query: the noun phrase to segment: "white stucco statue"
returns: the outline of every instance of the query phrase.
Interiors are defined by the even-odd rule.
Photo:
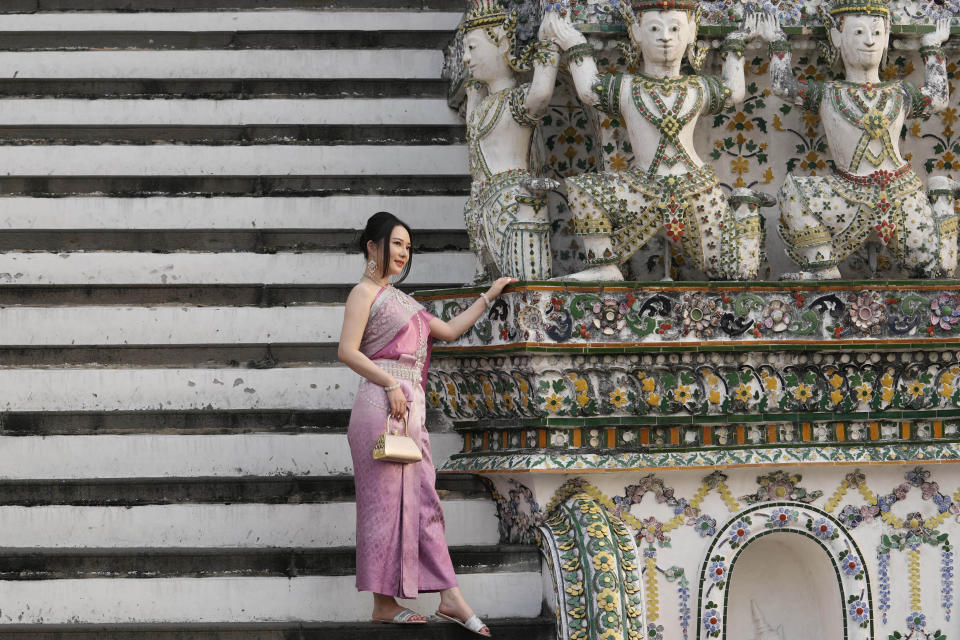
[[[550,226],[546,202],[537,180],[530,173],[529,159],[533,133],[546,109],[555,84],[559,55],[556,43],[540,40],[518,57],[514,52],[515,14],[508,14],[497,0],[475,0],[459,28],[464,32],[463,62],[470,75],[466,91],[467,138],[472,179],[471,194],[465,209],[466,224],[473,250],[479,261],[477,280],[507,276],[524,280],[549,278],[551,259],[549,241]],[[531,83],[518,84],[517,73],[530,65],[534,69]]]
[[[906,118],[924,117],[944,109],[948,103],[948,89],[944,55],[940,46],[949,36],[949,19],[939,21],[934,31],[923,35],[920,50],[924,66],[924,85],[917,87],[905,81],[880,82],[879,72],[890,38],[890,13],[885,0],[836,0],[828,11],[820,9],[828,34],[830,57],[842,60],[846,81],[800,83],[794,78],[789,45],[774,16],[756,14],[747,20],[748,31],[756,29],[769,44],[771,83],[774,93],[789,102],[820,115],[837,170],[832,175],[813,177],[789,175],[780,192],[780,232],[790,257],[800,265],[801,272],[787,276],[800,279],[831,279],[841,277],[837,264],[870,240],[884,244],[902,268],[913,276],[929,278],[952,272],[957,265],[957,218],[953,211],[953,182],[944,177],[930,178],[930,202],[916,173],[901,155],[897,139]]]
[[[635,14],[627,2],[612,1],[626,21],[633,55],[642,55],[643,72],[638,75],[599,73],[589,43],[558,10],[548,10],[544,18],[547,34],[559,43],[582,102],[624,122],[636,157],[632,167],[619,172],[587,173],[567,179],[568,199],[574,218],[574,231],[581,237],[589,268],[567,278],[577,280],[623,280],[618,264],[625,261],[660,232],[693,266],[712,279],[747,279],[757,275],[763,234],[757,205],[769,204],[760,195],[743,190],[735,196],[736,205],[732,211],[711,167],[703,162],[692,145],[694,128],[701,115],[718,113],[743,100],[745,93],[743,52],[745,34],[739,31],[729,34],[720,50],[724,57],[722,77],[703,75],[681,75],[680,68],[685,53],[695,70],[701,66],[705,51],[696,45],[699,4],[694,0],[640,0]]]
[[[785,640],[782,624],[775,629],[768,623],[756,601],[751,600],[751,611],[754,627],[754,633],[753,640]]]

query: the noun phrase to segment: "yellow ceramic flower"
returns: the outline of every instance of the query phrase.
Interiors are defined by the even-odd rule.
[[[831,397],[832,404],[837,405],[841,403],[845,396],[845,395],[841,390],[836,389],[831,392],[830,398]]]
[[[881,397],[883,402],[891,402],[893,398],[894,394],[894,390],[890,387],[884,386],[881,391]]]
[[[858,401],[865,402],[869,402],[872,398],[872,390],[871,386],[867,383],[863,383],[854,389],[856,393]]]
[[[678,385],[673,391],[674,400],[682,404],[688,402],[692,395],[690,387],[686,385]]]
[[[923,384],[917,380],[913,380],[907,384],[907,392],[912,398],[916,398],[920,396],[923,392],[924,388]]]
[[[607,629],[600,635],[600,640],[623,640],[623,636],[619,630],[610,628],[612,629]]]
[[[431,406],[435,407],[439,407],[440,403],[440,394],[435,391],[431,391],[428,395],[428,399]]]
[[[587,526],[586,530],[589,537],[596,538],[606,538],[609,534],[609,529],[603,522],[594,522]]]
[[[609,394],[610,403],[619,410],[627,402],[628,398],[625,390],[618,387],[611,392]]]
[[[572,584],[564,590],[565,592],[572,596],[580,596],[583,592],[583,586],[582,582],[578,582]]]
[[[777,391],[779,388],[779,381],[775,376],[771,375],[767,375],[763,377],[763,381],[765,389],[769,391]]]
[[[579,406],[582,407],[590,402],[590,398],[588,394],[582,392],[577,394],[576,398]]]
[[[593,558],[593,564],[596,571],[608,572],[613,570],[616,565],[614,558],[609,553],[601,553]]]
[[[659,394],[651,393],[647,398],[647,403],[652,406],[658,406],[660,403],[660,398]]]
[[[834,389],[839,389],[843,384],[843,378],[837,374],[834,374],[829,380],[829,382]]]
[[[545,405],[547,410],[551,413],[555,413],[559,411],[562,406],[562,398],[555,393],[545,398]]]
[[[611,589],[602,589],[597,595],[597,604],[601,611],[613,611],[619,608],[619,597],[617,592]]]
[[[587,390],[588,385],[585,379],[581,377],[576,377],[574,380],[574,386],[575,390],[579,392],[583,392]]]
[[[715,389],[710,391],[708,398],[709,402],[715,404],[722,404],[722,393],[718,390]]]
[[[799,383],[793,391],[794,397],[799,401],[804,402],[808,400],[812,397],[812,389],[811,385],[804,383]]]
[[[643,390],[647,392],[652,392],[655,388],[655,379],[647,377],[642,379],[641,385]]]
[[[734,390],[735,399],[742,402],[746,402],[751,398],[750,388],[745,384],[741,384]]]
[[[952,384],[941,384],[940,390],[940,394],[942,398],[946,399],[950,399],[953,395],[955,390]]]

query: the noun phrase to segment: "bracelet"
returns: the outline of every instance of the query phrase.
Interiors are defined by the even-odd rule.
[[[383,387],[385,392],[387,392],[392,391],[401,387],[401,383],[400,382],[396,382],[395,384],[388,386]]]
[[[492,303],[491,302],[487,297],[485,292],[481,292],[479,297],[482,299],[485,304],[485,307],[488,308],[490,307]]]
[[[561,54],[561,62],[569,65],[571,61],[579,64],[583,62],[584,58],[589,57],[593,57],[594,53],[593,47],[589,42],[584,42],[570,47]]]
[[[926,58],[930,56],[934,56],[941,60],[944,56],[944,52],[942,46],[938,45],[928,45],[926,46],[921,46],[919,49],[919,53],[922,58]]]
[[[792,48],[789,42],[785,39],[779,40],[768,42],[768,54],[771,58],[775,55],[782,58],[786,54],[791,52]]]
[[[533,44],[533,50],[532,57],[533,61],[542,65],[556,65],[559,59],[557,55],[559,52],[559,48],[557,44],[550,40],[540,40]]]
[[[728,38],[723,41],[720,48],[721,57],[725,59],[730,52],[735,53],[738,58],[742,58],[745,50],[745,43],[743,39],[739,38]]]

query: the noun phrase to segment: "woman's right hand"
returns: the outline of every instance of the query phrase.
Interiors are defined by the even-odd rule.
[[[406,396],[402,387],[399,387],[386,392],[390,407],[390,416],[397,420],[401,420],[406,416],[407,410],[407,401]]]
[[[518,281],[516,278],[510,277],[501,277],[493,282],[492,286],[490,288],[486,293],[487,297],[491,302],[501,295],[504,288],[509,285]]]

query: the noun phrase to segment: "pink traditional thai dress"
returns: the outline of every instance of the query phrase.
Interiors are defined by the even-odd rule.
[[[399,381],[406,396],[408,409],[408,433],[419,445],[424,459],[418,463],[406,464],[373,460],[372,448],[384,430],[389,405],[384,388],[365,379],[361,384],[351,412],[348,435],[353,462],[356,493],[356,585],[358,590],[414,599],[418,593],[443,590],[457,585],[445,538],[444,517],[435,487],[435,474],[425,422],[424,390],[431,345],[429,322],[433,317],[413,298],[389,285],[382,288],[374,300],[359,350]]]

